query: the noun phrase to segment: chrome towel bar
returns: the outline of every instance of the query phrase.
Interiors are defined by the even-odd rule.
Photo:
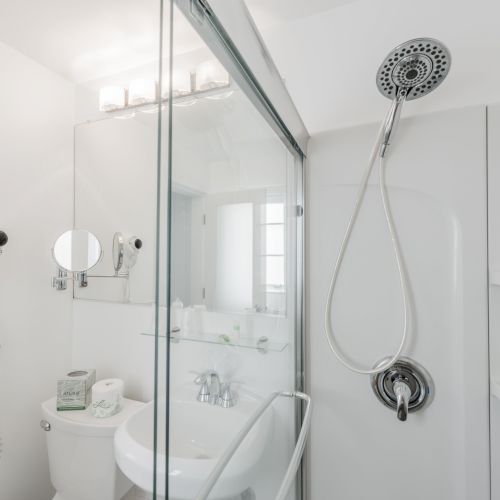
[[[211,491],[227,465],[247,435],[262,415],[277,397],[284,397],[300,399],[307,403],[301,430],[293,453],[283,480],[275,500],[284,500],[294,479],[301,461],[310,428],[311,418],[311,399],[307,394],[296,391],[280,391],[271,394],[264,400],[254,413],[234,438],[222,455],[198,493],[195,500],[206,500]]]

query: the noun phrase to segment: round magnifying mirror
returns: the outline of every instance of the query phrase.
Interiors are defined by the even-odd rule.
[[[86,230],[78,229],[66,231],[56,241],[52,250],[54,260],[61,269],[71,272],[84,272],[94,267],[100,260],[102,256],[102,247],[97,237],[92,233]]]

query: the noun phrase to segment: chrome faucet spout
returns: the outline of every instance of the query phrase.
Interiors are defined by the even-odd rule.
[[[393,387],[395,395],[397,399],[397,404],[396,408],[397,414],[397,418],[401,421],[406,421],[408,414],[408,410],[409,402],[411,395],[411,390],[407,383],[401,379],[397,379],[394,383]]]
[[[212,372],[208,374],[209,378],[210,403],[214,405],[218,403],[220,395],[221,386],[219,377],[216,372]]]
[[[220,397],[221,389],[221,385],[219,375],[214,371],[209,371],[196,377],[195,382],[196,384],[201,385],[197,398],[198,401],[203,402],[208,402],[214,405],[218,403]]]
[[[231,382],[222,383],[217,372],[213,371],[208,371],[197,376],[194,381],[196,384],[201,386],[196,399],[200,402],[209,403],[213,405],[217,405],[223,408],[231,408],[236,404],[237,398],[233,393],[231,389]]]

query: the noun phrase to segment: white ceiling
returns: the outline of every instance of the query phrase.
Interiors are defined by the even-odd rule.
[[[494,0],[356,0],[349,2],[317,2],[322,8],[330,4],[330,8],[306,17],[289,19],[286,10],[288,2],[280,0],[248,0],[249,9],[256,12],[256,22],[309,132],[313,134],[325,130],[380,120],[387,109],[388,101],[378,93],[375,83],[375,75],[380,63],[391,48],[412,38],[428,36],[442,40],[451,50],[453,60],[450,73],[445,82],[434,92],[424,98],[407,103],[402,113],[406,115],[472,104],[500,101],[500,0]],[[259,11],[266,4],[277,6],[275,18],[283,8],[282,22],[269,26]],[[290,5],[310,3],[291,0]]]
[[[259,28],[262,30],[275,27],[281,24],[306,18],[357,0],[244,0]]]
[[[73,82],[80,83],[120,73],[158,60],[159,48],[159,0],[150,0],[0,0],[0,40]],[[175,44],[176,54],[200,48],[202,42],[185,19],[178,15],[175,21]],[[166,11],[165,22],[169,23]]]
[[[0,40],[73,82],[82,83],[125,72],[157,60],[159,52],[159,0],[18,0],[14,1],[0,0]],[[310,0],[306,2],[299,0],[247,0],[260,27],[268,28],[323,11],[327,9],[354,0]],[[176,14],[174,21],[175,29],[174,54],[182,54],[202,47],[203,43],[182,15]],[[164,26],[168,25],[168,9],[164,10]]]

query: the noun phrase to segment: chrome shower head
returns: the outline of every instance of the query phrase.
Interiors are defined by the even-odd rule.
[[[385,124],[384,135],[381,146],[380,155],[383,157],[393,135],[399,119],[403,103],[407,100],[412,100],[424,96],[440,85],[449,72],[451,61],[451,56],[445,45],[435,39],[427,38],[417,38],[399,45],[390,52],[380,66],[376,76],[377,87],[382,94],[393,101]]]
[[[436,88],[444,79],[449,71],[451,63],[451,56],[446,46],[439,41],[431,38],[418,38],[399,45],[390,52],[380,66],[376,78],[378,88],[382,95],[391,99],[395,99],[401,90],[405,89],[405,100],[412,100],[424,96]]]

